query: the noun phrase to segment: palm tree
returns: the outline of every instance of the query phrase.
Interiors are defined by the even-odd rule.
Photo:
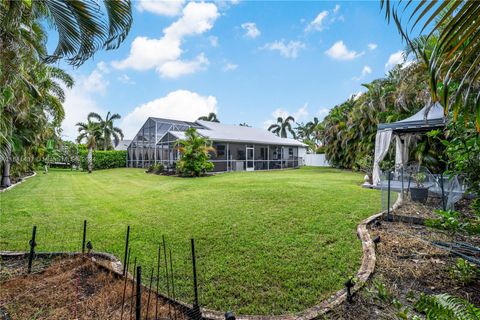
[[[198,118],[198,120],[201,120],[206,121],[219,123],[220,122],[215,113],[211,112],[206,116],[203,116]]]
[[[182,140],[177,140],[176,146],[182,155],[180,160],[177,163],[177,170],[184,175],[199,176],[213,169],[214,165],[209,160],[209,154],[216,152],[215,148],[211,146],[211,141],[199,135],[195,128],[189,128],[185,133],[186,139]]]
[[[92,173],[93,163],[93,149],[96,148],[98,140],[101,138],[102,133],[102,129],[98,123],[93,122],[89,120],[87,123],[80,122],[75,125],[79,127],[78,129],[79,135],[77,138],[77,142],[80,143],[84,140],[87,148],[88,148],[87,163],[88,169],[88,173]]]
[[[476,127],[480,133],[480,96],[479,91],[480,69],[480,43],[478,39],[480,32],[480,20],[478,16],[480,9],[480,1],[460,1],[454,0],[413,2],[411,10],[405,10],[412,2],[408,1],[398,1],[393,6],[390,0],[381,0],[381,6],[385,11],[385,15],[388,22],[393,18],[399,31],[419,60],[423,60],[428,69],[430,83],[432,104],[438,101],[444,106],[447,115],[450,108],[454,110],[454,121],[460,110],[467,115],[475,115]],[[435,38],[435,44],[431,54],[417,47],[415,41],[410,40],[408,32],[416,32],[421,33],[426,29],[431,29],[425,39]],[[408,15],[406,24],[402,20],[403,14]]]
[[[295,139],[295,133],[293,129],[292,128],[291,122],[294,122],[295,120],[292,116],[288,116],[284,120],[282,116],[277,118],[277,122],[276,124],[272,124],[268,129],[268,131],[270,131],[283,138],[287,138],[289,132]]]
[[[248,127],[252,127],[250,125],[245,122],[241,123],[240,122],[239,126]]]
[[[114,127],[114,121],[122,118],[119,114],[112,114],[108,112],[104,120],[100,115],[94,112],[88,113],[88,121],[97,120],[102,132],[101,142],[105,151],[112,146],[112,136],[114,141],[114,145],[117,146],[122,139],[123,141],[124,135],[121,129],[117,127]]]

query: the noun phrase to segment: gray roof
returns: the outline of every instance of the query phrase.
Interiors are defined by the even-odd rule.
[[[378,125],[378,130],[391,130],[399,132],[415,132],[428,131],[437,128],[445,126],[444,108],[443,108],[438,102],[432,106],[426,115],[427,105],[414,115],[406,119],[391,123],[383,123]]]
[[[304,147],[306,145],[296,140],[288,138],[281,138],[266,130],[244,126],[230,125],[220,123],[198,120],[195,122],[206,129],[197,129],[197,132],[201,135],[213,141],[228,142],[250,143],[292,146],[297,146]]]
[[[121,140],[117,146],[114,146],[114,150],[118,150],[122,151],[127,150],[127,149],[130,144],[132,140],[128,140],[124,139],[125,140]]]

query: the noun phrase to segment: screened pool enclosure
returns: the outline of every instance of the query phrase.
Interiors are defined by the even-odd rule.
[[[210,155],[216,172],[229,171],[246,171],[294,168],[302,165],[302,157],[307,147],[302,143],[292,139],[278,137],[268,131],[255,128],[223,124],[204,121],[189,122],[157,118],[149,118],[142,127],[133,140],[128,148],[127,167],[146,168],[155,163],[161,163],[167,166],[173,166],[181,156],[175,144],[178,139],[185,139],[184,132],[191,127],[196,128],[199,134],[211,140],[216,151]]]

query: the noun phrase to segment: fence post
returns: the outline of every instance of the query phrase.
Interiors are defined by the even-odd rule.
[[[86,253],[85,252],[86,238],[87,224],[87,220],[84,220],[83,226],[83,230],[82,247],[82,254]]]
[[[388,171],[388,186],[387,203],[387,217],[390,217],[390,205],[391,197],[390,199],[391,187],[391,173],[392,172]]]
[[[134,319],[139,320],[141,320],[141,309],[142,287],[141,282],[142,272],[142,268],[141,266],[137,266],[136,279],[137,284],[136,289],[136,318]]]
[[[194,294],[193,315],[193,319],[201,319],[201,314],[198,301],[198,296],[197,275],[196,268],[195,247],[194,240],[192,237],[191,241],[192,261],[193,280]]]
[[[32,264],[34,255],[35,253],[35,249],[34,249],[36,245],[35,239],[36,237],[36,226],[33,226],[32,235],[32,237],[30,241],[29,240],[30,249],[28,265],[28,273],[31,273]]]
[[[443,173],[440,173],[441,188],[442,196],[442,207],[445,212],[446,209],[445,197],[444,190],[444,186]]]
[[[126,242],[125,247],[124,261],[123,268],[123,276],[127,275],[126,274],[126,269],[127,259],[129,244],[129,240],[130,226],[127,226]]]

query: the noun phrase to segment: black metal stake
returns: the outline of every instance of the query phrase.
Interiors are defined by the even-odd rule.
[[[141,282],[142,272],[142,267],[138,265],[136,275],[136,280],[137,284],[136,285],[136,306],[135,319],[137,320],[141,320],[141,316],[142,290]]]
[[[123,274],[125,277],[126,273],[126,267],[128,251],[129,246],[129,242],[130,226],[127,226],[126,242],[125,247],[124,263],[123,270]]]
[[[345,284],[345,285],[347,292],[347,302],[351,303],[353,300],[351,292],[351,288],[353,288],[355,284],[355,283],[352,278],[349,278]]]
[[[168,267],[166,249],[166,243],[164,235],[162,235],[163,247],[164,251],[165,271],[166,279],[167,293],[167,297],[170,297],[170,287],[169,282]],[[169,315],[171,319],[171,307],[170,303],[168,304],[169,310]]]
[[[121,316],[121,320],[123,319],[124,306],[125,300],[126,291],[128,275],[128,267],[130,260],[131,249],[129,249],[127,257],[126,270],[126,272],[124,276],[124,286],[122,300]]]
[[[133,303],[134,293],[135,282],[136,272],[136,265],[137,259],[135,256],[134,263],[134,272],[132,282],[131,292],[130,301],[130,306],[129,319],[132,320]]]
[[[31,271],[33,260],[35,253],[35,249],[34,249],[36,245],[35,239],[36,237],[36,226],[33,226],[32,233],[32,237],[30,241],[29,240],[30,250],[28,264],[28,273],[31,273]]]
[[[444,211],[446,210],[445,195],[444,190],[444,186],[443,173],[441,173],[440,176],[441,185],[442,199],[442,207]]]
[[[175,302],[176,301],[175,292],[174,278],[173,267],[172,256],[172,252],[170,248],[169,250],[170,268],[171,281],[172,287],[172,298]],[[175,307],[174,309],[174,319],[176,320],[177,318],[177,312]]]
[[[195,251],[195,247],[194,240],[192,237],[191,241],[192,261],[193,281],[194,296],[193,313],[193,318],[196,319],[201,319],[201,314],[198,301],[198,294],[197,277],[196,266]]]
[[[391,184],[391,173],[392,172],[388,171],[388,187],[387,204],[387,217],[390,217],[390,204],[391,198],[390,200]]]
[[[159,319],[158,318],[158,308],[159,290],[159,285],[160,277],[159,279],[160,269],[160,262],[161,250],[161,246],[160,243],[158,248],[157,263],[157,273],[156,292],[156,297],[155,316],[155,320]]]
[[[83,230],[82,247],[82,254],[86,253],[85,252],[86,238],[87,224],[87,220],[84,220],[83,226]]]
[[[154,271],[154,267],[151,268],[151,273],[149,285],[149,289],[147,303],[146,314],[145,319],[148,319],[149,315],[150,300],[152,287],[153,277]]]

